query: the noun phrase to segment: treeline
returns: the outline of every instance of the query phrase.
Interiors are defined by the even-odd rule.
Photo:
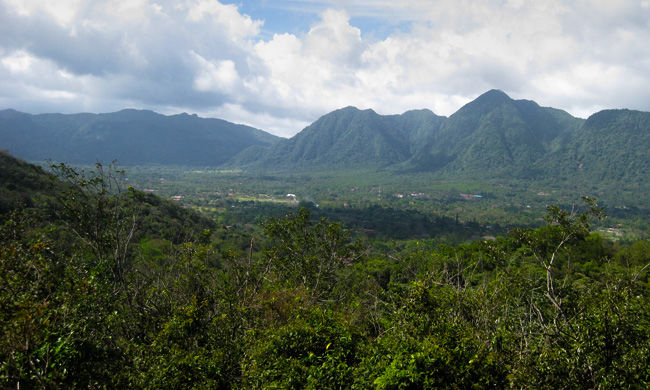
[[[451,246],[430,240],[391,242],[371,246],[355,239],[339,224],[315,217],[305,208],[263,221],[261,235],[210,226],[200,217],[168,204],[168,210],[134,190],[114,191],[115,178],[102,169],[88,176],[61,165],[58,174],[68,182],[55,195],[46,213],[37,207],[19,206],[3,215],[0,236],[0,386],[11,388],[365,388],[644,388],[650,384],[650,315],[648,274],[650,243],[644,240],[622,248],[590,231],[590,220],[600,217],[600,209],[589,198],[580,212],[570,212],[553,206],[548,210],[545,228],[513,230],[503,237]],[[169,221],[177,221],[180,233],[155,231]]]
[[[271,202],[249,201],[242,201],[231,199],[225,199],[212,204],[213,208],[197,207],[213,219],[223,226],[245,227],[249,230],[256,230],[254,224],[258,225],[270,217],[278,217],[302,207],[307,208],[316,219],[324,217],[329,220],[341,223],[348,228],[354,237],[363,237],[378,241],[437,238],[446,242],[464,242],[474,237],[504,233],[505,229],[497,224],[485,226],[473,221],[463,221],[443,216],[438,216],[414,210],[394,208],[389,206],[374,205],[362,207],[342,207],[320,206],[313,202],[302,201],[292,205]]]

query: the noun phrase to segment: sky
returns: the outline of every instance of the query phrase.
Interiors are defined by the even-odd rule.
[[[556,107],[583,118],[605,108],[626,108],[650,111],[650,0],[480,0],[259,0],[255,1],[201,0],[0,0],[0,109],[11,108],[30,113],[111,112],[126,108],[149,109],[165,114],[186,112],[246,124],[285,137],[292,136],[322,115],[346,105],[372,109],[381,114],[398,114],[411,109],[428,108],[437,114],[447,116],[489,89],[501,89],[513,98],[533,100],[543,106]]]

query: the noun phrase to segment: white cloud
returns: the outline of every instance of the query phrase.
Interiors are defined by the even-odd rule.
[[[225,60],[214,62],[207,60],[191,50],[191,54],[195,59],[199,67],[194,82],[194,87],[201,92],[210,91],[222,93],[236,93],[235,87],[240,83],[239,76],[235,67],[235,63],[230,60]]]
[[[573,114],[585,116],[600,108],[621,106],[650,111],[650,8],[645,0],[618,1],[594,0],[563,1],[491,0],[480,2],[465,0],[363,0],[352,2],[336,0],[273,1],[273,7],[319,13],[306,31],[295,31],[290,25],[284,30],[264,31],[264,17],[246,15],[238,6],[213,0],[62,0],[58,1],[0,0],[0,105],[31,111],[106,111],[130,106],[165,111],[179,109],[218,116],[288,136],[327,111],[349,105],[374,109],[386,115],[416,108],[429,108],[438,114],[448,115],[489,88],[500,88],[515,98],[533,99],[544,105],[567,109]],[[381,39],[366,34],[362,27],[367,22],[393,27]]]
[[[34,62],[34,58],[25,51],[17,51],[3,58],[1,62],[5,68],[6,68],[12,73],[25,73],[29,71],[31,67]]]
[[[224,27],[232,39],[236,40],[253,37],[259,34],[260,28],[264,22],[257,20],[252,20],[249,16],[240,14],[236,6],[231,4],[227,5],[222,4],[214,0],[196,0],[187,4],[188,14],[189,21],[198,22],[210,17],[217,26]]]
[[[47,59],[37,57],[22,50],[7,53],[0,61],[0,77],[3,87],[0,91],[0,101],[8,107],[23,109],[27,107],[46,107],[49,102],[55,102],[60,106],[77,107],[75,111],[82,111],[87,107],[83,102],[93,98],[87,95],[89,85],[93,83],[92,77],[86,76],[75,76],[60,68],[53,62]]]
[[[79,9],[84,2],[84,0],[59,0],[55,1],[47,0],[4,0],[5,3],[18,14],[24,16],[30,16],[39,13],[45,13],[54,19],[60,26],[67,26],[72,23],[79,10]]]
[[[305,49],[305,54],[311,57],[316,57],[328,62],[335,62],[345,64],[354,63],[363,49],[363,44],[361,38],[361,31],[349,24],[349,17],[345,12],[328,9],[321,15],[322,21],[311,28],[308,34],[304,37]]]

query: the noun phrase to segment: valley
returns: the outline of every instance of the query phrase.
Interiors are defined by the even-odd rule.
[[[0,0],[0,389],[225,389],[385,390],[472,389],[650,389],[650,0],[596,1],[504,1],[126,0],[42,1]]]
[[[343,217],[346,210],[378,208],[420,213],[430,219],[445,218],[478,226],[463,238],[492,236],[514,227],[537,227],[542,223],[540,216],[551,203],[570,209],[584,196],[596,197],[606,209],[610,218],[597,227],[604,232],[615,232],[614,237],[647,237],[650,190],[648,151],[650,147],[650,113],[626,110],[604,110],[585,120],[576,118],[561,110],[540,106],[530,100],[514,100],[500,90],[487,91],[449,117],[439,116],[428,110],[412,110],[400,115],[380,115],[373,111],[346,107],[324,115],[290,139],[283,139],[245,126],[185,114],[166,116],[147,111],[125,110],[113,114],[45,115],[32,116],[7,109],[0,114],[0,130],[5,147],[16,155],[49,165],[43,160],[64,161],[83,168],[98,161],[108,164],[112,161],[127,171],[130,184],[139,190],[152,192],[203,212],[220,221],[250,223],[300,205],[317,204],[321,213]],[[371,233],[375,229],[347,218],[360,232]],[[434,234],[419,230],[413,236],[428,237]]]
[[[650,350],[648,144],[650,113],[624,110],[602,111],[585,120],[527,101],[513,100],[500,91],[489,91],[446,119],[424,109],[391,116],[349,107],[327,114],[290,139],[280,139],[247,127],[185,115],[166,116],[131,109],[110,114],[31,116],[8,110],[0,112],[0,139],[11,152],[0,152],[0,337],[0,385],[5,387],[228,388],[504,388],[630,387],[650,384],[647,368]],[[11,150],[37,165],[12,157]]]

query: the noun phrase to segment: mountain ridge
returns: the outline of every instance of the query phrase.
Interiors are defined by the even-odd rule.
[[[9,109],[0,111],[0,147],[23,159],[38,161],[49,159],[74,163],[110,162],[115,159],[125,165],[148,164],[199,165],[218,166],[249,146],[258,145],[268,145],[277,142],[280,138],[257,129],[213,118],[201,118],[195,115],[181,114],[167,116],[148,110],[126,109],[111,113],[92,114],[88,113],[70,114],[42,114],[32,115]]]
[[[517,175],[526,175],[525,171],[545,156],[547,152],[555,148],[554,141],[567,138],[582,121],[561,110],[542,107],[529,100],[513,100],[500,90],[490,90],[461,108],[448,118],[431,141],[417,155],[412,163],[417,168],[456,174],[471,172],[472,174],[489,175],[499,174],[504,171],[512,172],[518,170]]]
[[[427,109],[411,110],[399,115],[381,115],[370,109],[361,110],[355,107],[349,106],[325,114],[293,137],[279,142],[265,149],[263,154],[261,148],[255,148],[255,153],[247,151],[237,156],[230,164],[234,166],[265,167],[270,165],[287,168],[296,167],[305,168],[334,166],[339,167],[361,166],[366,167],[384,167],[405,162],[410,158],[416,143],[428,139],[431,135],[431,129],[435,130],[443,119]]]
[[[393,171],[397,174],[412,172],[430,172],[444,179],[472,180],[479,179],[528,179],[598,186],[601,179],[642,188],[648,187],[648,157],[650,130],[650,113],[630,110],[603,110],[585,119],[574,117],[565,111],[550,107],[544,107],[531,100],[516,100],[499,90],[490,90],[465,105],[449,117],[438,116],[429,110],[413,110],[397,115],[380,115],[372,110],[362,110],[349,106],[326,114],[294,136],[267,147],[256,146],[239,154],[227,164],[232,167],[238,167],[253,171],[296,171],[368,168]]]
[[[412,172],[429,172],[441,178],[468,179],[526,179],[573,182],[596,186],[601,179],[646,188],[650,145],[650,113],[631,110],[602,110],[586,119],[576,118],[563,110],[541,106],[531,100],[514,100],[501,90],[490,90],[465,105],[449,117],[439,116],[427,109],[410,110],[401,114],[381,115],[371,109],[362,110],[349,106],[327,113],[289,139],[282,139],[252,128],[212,118],[202,118],[184,113],[166,116],[151,111],[130,109],[104,114],[50,114],[32,115],[13,110],[0,110],[0,148],[13,150],[11,144],[22,135],[24,149],[49,153],[48,157],[73,162],[73,156],[89,164],[99,157],[85,150],[105,145],[100,156],[110,160],[117,157],[120,163],[132,164],[135,159],[121,159],[119,154],[125,151],[106,141],[119,139],[124,146],[134,142],[128,131],[139,134],[138,144],[147,146],[142,150],[132,146],[129,151],[148,163],[175,165],[206,165],[239,168],[249,171],[295,171],[363,169],[388,170],[396,174]],[[28,153],[15,153],[19,158],[38,159]],[[60,124],[48,127],[48,120],[56,120]],[[228,130],[219,132],[210,130],[221,126]],[[8,123],[16,126],[8,132]]]

